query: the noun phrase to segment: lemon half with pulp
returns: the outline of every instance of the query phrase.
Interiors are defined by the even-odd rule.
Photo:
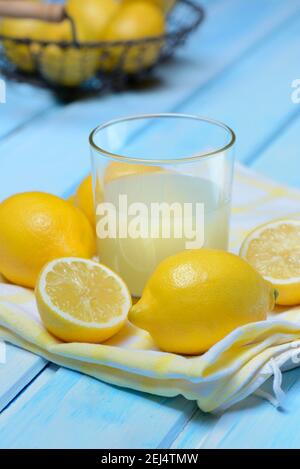
[[[53,335],[66,342],[81,342],[100,343],[115,335],[122,327],[126,321],[128,312],[131,306],[131,297],[126,285],[118,275],[105,266],[94,261],[72,257],[57,259],[47,264],[40,274],[36,289],[36,296],[39,312],[45,326]]]
[[[300,304],[300,220],[294,219],[279,219],[267,223],[256,228],[247,236],[242,245],[240,251],[240,255],[244,258],[267,280],[277,289],[279,294],[276,303],[283,305],[291,305]]]

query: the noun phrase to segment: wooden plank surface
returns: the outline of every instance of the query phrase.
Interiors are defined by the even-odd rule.
[[[156,447],[160,445],[163,434],[167,444],[174,438],[173,431],[174,427],[181,428],[190,417],[195,408],[195,404],[183,398],[170,399],[119,389],[72,371],[60,369],[48,383],[31,399],[20,409],[11,416],[1,416],[0,427],[0,448],[54,448],[93,448],[117,448]]]
[[[3,77],[1,78],[5,81],[6,95],[6,102],[0,105],[0,140],[12,135],[16,131],[26,127],[32,124],[39,118],[50,110],[58,105],[51,93],[44,89],[35,87],[25,84],[10,82]]]
[[[215,14],[184,51],[181,62],[167,67],[161,72],[167,84],[137,93],[133,92],[72,105],[44,116],[41,120],[0,145],[1,173],[9,183],[0,184],[0,197],[7,195],[17,187],[23,189],[39,188],[60,194],[72,186],[88,169],[86,136],[89,129],[101,121],[124,113],[176,110],[210,115],[225,120],[236,128],[239,136],[238,157],[251,162],[262,147],[280,131],[295,110],[285,98],[285,86],[297,71],[294,58],[299,46],[299,6],[295,1],[245,2],[215,2],[211,11]],[[231,446],[249,441],[246,433],[247,419],[243,417],[239,432],[241,436],[230,439],[231,430],[238,426],[243,410],[238,408],[222,417],[206,416],[196,410],[195,404],[181,399],[163,399],[112,387],[61,368],[47,380],[21,408],[12,406],[0,416],[0,444],[4,447],[51,447],[61,445],[65,447],[162,447]],[[262,400],[259,406],[248,400],[243,404],[255,422],[255,412],[261,412],[279,427],[280,417],[273,417],[274,409]],[[268,86],[267,76],[278,77],[278,86]],[[279,444],[278,435],[274,433],[273,444]],[[51,142],[48,149],[40,143]],[[294,380],[295,372],[287,374]],[[23,396],[32,391],[30,386]],[[263,438],[269,437],[265,429]],[[199,77],[199,68],[204,73]],[[28,168],[34,168],[31,174]]]
[[[6,345],[6,364],[0,364],[0,412],[11,400],[15,396],[42,370],[45,368],[47,362],[43,359],[31,353],[10,345]]]
[[[300,124],[300,104],[294,104],[295,112],[295,117],[284,130],[283,132],[275,136],[274,140],[265,147],[264,151],[260,152],[257,159],[253,162],[252,167],[263,174],[285,184],[300,188],[300,178],[299,167],[300,153],[299,146]]]
[[[250,52],[218,79],[211,81],[210,86],[200,92],[182,108],[186,112],[193,112],[197,109],[200,114],[213,116],[231,126],[237,134],[236,155],[238,160],[249,165],[255,161],[256,156],[261,150],[284,130],[288,121],[300,110],[300,106],[295,106],[290,98],[291,89],[290,83],[299,72],[299,65],[295,59],[300,47],[300,17],[299,13],[288,21],[272,35],[265,37],[260,46]]]

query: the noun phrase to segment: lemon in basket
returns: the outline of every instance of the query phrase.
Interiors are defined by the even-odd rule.
[[[157,5],[162,9],[164,13],[167,13],[171,11],[175,5],[176,4],[176,0],[147,0],[153,2]]]
[[[11,282],[27,287],[34,287],[41,268],[50,260],[64,256],[76,256],[91,258],[95,251],[95,234],[86,216],[69,202],[50,194],[38,192],[28,192],[13,195],[0,203],[0,272]]]
[[[76,258],[62,258],[51,262],[46,265],[40,274],[36,289],[36,296],[38,308],[42,319],[47,329],[57,337],[66,342],[85,342],[96,343],[103,342],[117,333],[122,327],[126,321],[128,312],[131,306],[131,296],[124,282],[115,273],[105,266],[93,261]]]
[[[96,51],[88,48],[77,48],[72,46],[68,46],[64,48],[60,46],[51,44],[46,46],[44,49],[40,59],[40,70],[42,75],[51,83],[68,87],[76,87],[94,75],[97,69],[98,59],[98,55]]]
[[[24,44],[15,42],[13,39],[24,39],[34,40],[38,39],[40,30],[40,22],[32,19],[22,19],[4,18],[0,24],[0,34],[4,36],[11,37],[12,39],[4,39],[3,44],[6,55],[10,61],[16,65],[20,69],[27,72],[33,72],[35,69],[35,57],[31,48],[31,44]]]
[[[77,86],[92,76],[96,72],[98,55],[94,49],[86,48],[79,48],[67,44],[63,46],[54,43],[59,42],[72,42],[73,38],[71,23],[69,20],[65,20],[61,23],[43,23],[40,29],[39,40],[48,41],[49,44],[38,46],[40,49],[38,55],[39,72],[50,82],[60,85],[67,86]]]
[[[68,0],[66,7],[67,14],[74,20],[77,35],[77,39],[82,42],[89,41],[100,41],[103,37],[104,30],[119,9],[121,4],[121,0]]]
[[[300,220],[294,219],[278,219],[259,226],[249,233],[242,245],[240,251],[240,255],[244,258],[277,289],[279,294],[276,303],[283,305],[293,305],[300,304]]]
[[[121,68],[128,73],[133,73],[141,69],[147,68],[153,65],[158,58],[164,42],[158,38],[165,33],[165,22],[164,15],[160,8],[154,4],[143,0],[138,0],[134,2],[124,3],[107,27],[104,37],[106,41],[129,41],[149,38],[150,42],[146,44],[126,46],[127,45],[119,45],[111,46],[108,57],[104,58],[101,62],[100,67],[107,71],[117,68]]]
[[[154,4],[159,7],[160,7],[162,11],[166,14],[166,13],[170,12],[175,5],[176,4],[176,0],[143,0],[145,1]],[[139,1],[140,0],[123,0],[124,3],[127,3]]]
[[[45,46],[40,56],[40,70],[43,76],[49,81],[55,84],[71,87],[77,86],[93,76],[96,72],[98,67],[100,54],[99,48],[90,46],[87,43],[99,41],[102,38],[105,27],[119,8],[119,1],[113,0],[69,0],[66,6],[67,13],[72,20],[75,28],[76,38],[73,35],[71,20],[66,20],[60,24],[46,24],[41,31],[43,40],[54,42],[62,41],[71,42],[75,39],[78,41],[79,47],[66,45],[64,47],[58,44],[50,44]]]
[[[198,250],[187,250],[165,259],[157,268],[147,283],[141,299],[132,307],[129,313],[129,320],[135,325],[149,332],[158,346],[164,351],[185,354],[198,354],[204,352],[236,328],[248,323],[264,320],[268,312],[274,307],[275,295],[274,288],[248,263],[239,256],[220,250],[202,249]]]

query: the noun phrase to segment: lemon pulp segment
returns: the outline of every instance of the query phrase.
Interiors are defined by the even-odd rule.
[[[249,243],[247,251],[247,259],[262,275],[270,277],[274,279],[288,279],[292,277],[300,277],[300,223],[294,224],[282,222],[273,226],[267,227],[260,233],[258,237],[253,238]]]
[[[62,258],[50,262],[41,272],[36,289],[36,297],[40,315],[46,328],[57,337],[68,342],[84,342],[97,343],[106,340],[118,332],[126,321],[128,312],[131,305],[131,298],[128,290],[121,278],[107,267],[94,261],[77,258]]]

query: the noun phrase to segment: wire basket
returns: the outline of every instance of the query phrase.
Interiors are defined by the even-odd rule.
[[[144,79],[160,63],[171,57],[177,47],[183,44],[188,36],[192,32],[200,25],[204,18],[204,9],[193,0],[178,0],[166,18],[166,32],[163,36],[130,41],[99,42],[79,43],[76,39],[76,29],[70,18],[73,34],[73,42],[54,42],[33,40],[26,38],[16,38],[0,35],[0,70],[2,74],[9,78],[55,89],[78,88],[88,91],[95,91],[107,86],[117,89],[122,88],[129,82]],[[22,70],[17,66],[20,62]]]

